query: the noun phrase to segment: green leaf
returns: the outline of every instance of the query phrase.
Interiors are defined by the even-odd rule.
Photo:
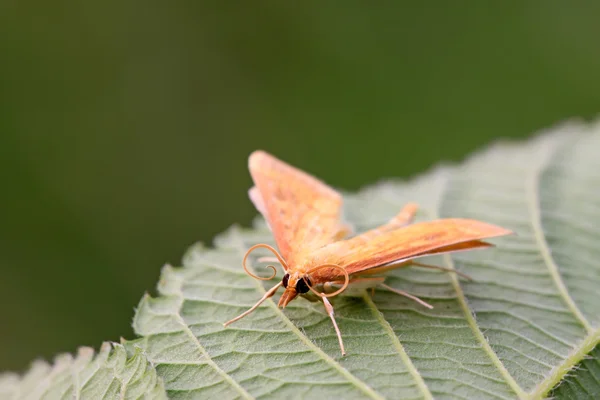
[[[452,274],[416,268],[399,269],[389,274],[388,285],[414,293],[435,306],[430,311],[407,299],[385,291],[335,299],[336,315],[349,355],[341,357],[334,331],[322,305],[299,299],[282,311],[269,299],[251,315],[224,329],[222,324],[254,304],[275,281],[264,284],[245,275],[239,262],[250,245],[274,242],[263,220],[257,220],[253,229],[234,227],[216,239],[214,250],[197,244],[185,255],[183,268],[165,266],[158,286],[160,297],[141,299],[133,327],[142,338],[133,344],[143,347],[161,375],[170,398],[320,398],[485,399],[544,398],[565,376],[590,353],[600,340],[600,304],[597,293],[600,286],[600,174],[600,125],[588,126],[573,123],[556,128],[524,144],[498,143],[455,167],[441,167],[410,182],[387,181],[346,197],[346,216],[360,232],[391,219],[406,202],[415,201],[421,205],[419,219],[470,217],[512,228],[518,235],[497,239],[495,248],[449,256],[430,257],[427,261],[463,271],[475,279],[469,283]],[[558,398],[598,389],[598,359],[584,360],[581,368],[552,394]],[[583,389],[572,389],[573,378]]]
[[[496,239],[494,248],[445,256],[430,257],[424,261],[471,274],[473,281],[461,280],[454,274],[429,269],[405,268],[390,272],[386,284],[415,294],[434,305],[432,311],[388,291],[365,292],[334,298],[334,305],[348,354],[341,358],[335,333],[321,303],[298,299],[282,311],[269,299],[252,314],[225,329],[222,324],[254,304],[277,281],[263,282],[248,277],[241,268],[241,260],[248,247],[257,243],[274,243],[263,219],[257,219],[252,229],[233,227],[216,239],[214,249],[197,244],[188,251],[180,268],[165,265],[158,285],[159,297],[143,296],[134,319],[134,328],[141,338],[124,344],[104,344],[97,357],[90,348],[83,348],[75,358],[65,355],[58,357],[53,366],[37,361],[23,377],[7,374],[0,376],[0,399],[115,398],[229,399],[280,398],[409,399],[481,399],[600,398],[600,303],[597,296],[600,285],[600,157],[600,124],[589,126],[573,123],[556,128],[526,143],[499,143],[465,161],[462,165],[441,167],[409,182],[385,181],[355,194],[346,194],[346,216],[359,232],[387,222],[407,201],[420,203],[419,221],[444,217],[470,217],[513,229],[518,234]],[[253,255],[252,264],[256,267],[258,255]]]
[[[582,400],[587,399],[596,399],[600,398],[600,346],[596,346],[596,348],[591,352],[589,357],[585,359],[568,374],[563,380],[558,387],[553,390],[552,396],[553,398]]]
[[[56,357],[54,364],[50,365],[42,361],[35,361],[25,375],[8,374],[0,375],[0,399],[20,400],[39,399],[49,400],[54,399],[155,399],[159,400],[167,398],[165,390],[161,379],[157,377],[155,370],[147,360],[141,349],[132,347],[133,352],[128,359],[125,348],[121,345],[114,343],[104,343],[98,354],[94,356],[94,350],[88,347],[81,347],[76,357],[66,354]]]

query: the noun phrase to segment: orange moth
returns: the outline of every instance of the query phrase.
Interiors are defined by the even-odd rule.
[[[428,308],[433,307],[415,296],[384,284],[385,277],[377,276],[388,270],[409,265],[445,270],[459,274],[456,270],[415,262],[415,258],[431,255],[484,248],[493,246],[482,240],[513,233],[506,229],[476,220],[454,218],[412,223],[417,210],[416,204],[409,203],[389,222],[376,228],[346,239],[351,232],[350,228],[341,222],[342,198],[340,194],[316,178],[282,161],[263,151],[254,151],[249,158],[249,169],[255,185],[249,191],[249,197],[271,228],[278,250],[266,244],[256,244],[249,249],[243,259],[243,267],[246,273],[256,279],[269,280],[276,276],[276,268],[270,264],[273,274],[269,277],[259,277],[249,270],[247,263],[250,253],[257,248],[265,248],[272,252],[276,258],[264,257],[258,261],[278,261],[285,271],[282,281],[273,286],[253,307],[224,324],[224,327],[248,315],[282,286],[285,290],[279,300],[278,306],[283,308],[298,295],[322,300],[336,332],[343,356],[345,352],[341,334],[334,316],[334,310],[329,298],[340,294],[350,287],[362,289],[379,287],[409,298]]]

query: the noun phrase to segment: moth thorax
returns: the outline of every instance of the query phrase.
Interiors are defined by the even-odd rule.
[[[306,293],[310,290],[309,288],[312,284],[310,278],[306,275],[297,275],[295,274],[291,276],[287,273],[283,276],[282,283],[285,289],[294,288],[298,294],[302,294]]]

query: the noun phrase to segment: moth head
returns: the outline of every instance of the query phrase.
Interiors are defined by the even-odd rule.
[[[248,275],[256,279],[263,280],[269,280],[275,277],[276,273],[276,268],[272,265],[267,265],[273,271],[270,277],[262,277],[255,274],[248,268],[247,261],[250,254],[254,249],[263,248],[270,250],[286,272],[281,282],[274,287],[267,293],[269,298],[280,286],[284,286],[285,291],[281,297],[278,306],[285,307],[288,303],[299,295],[305,294],[311,291],[324,299],[328,297],[336,296],[345,290],[349,283],[349,274],[344,267],[334,264],[322,264],[301,272],[296,270],[290,274],[290,267],[283,258],[272,246],[265,244],[258,244],[251,247],[246,253],[242,262],[244,270]],[[326,294],[318,292],[313,288],[313,281],[322,282],[336,281],[342,276],[344,279],[343,287],[335,292]]]
[[[283,308],[292,300],[300,294],[304,294],[309,292],[310,288],[308,287],[312,285],[310,278],[306,275],[292,274],[286,273],[282,280],[282,284],[285,290],[280,299],[278,305]]]
[[[295,290],[298,294],[302,294],[306,293],[310,290],[308,286],[312,286],[311,278],[307,275],[299,276],[292,276],[291,278],[289,273],[286,273],[282,280],[282,284],[285,289]]]

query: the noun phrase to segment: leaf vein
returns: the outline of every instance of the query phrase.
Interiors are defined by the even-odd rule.
[[[540,190],[539,184],[540,178],[546,167],[547,166],[543,165],[535,169],[529,174],[528,183],[526,187],[527,204],[535,240],[545,264],[562,298],[575,317],[587,331],[589,333],[593,332],[591,325],[582,313],[570,295],[566,286],[559,272],[558,267],[553,258],[548,244],[543,234],[542,219],[540,210],[542,206],[539,194]]]
[[[365,292],[363,295],[363,299],[370,309],[373,314],[378,320],[391,339],[393,344],[396,349],[399,356],[401,358],[420,390],[423,394],[425,399],[433,399],[433,397],[427,386],[423,380],[420,374],[412,362],[410,358],[404,349],[398,337],[389,323],[383,316],[369,295]]]
[[[187,325],[181,315],[181,307],[183,306],[184,300],[183,294],[180,292],[181,303],[178,312],[174,316],[182,327],[182,331],[189,336],[200,352],[205,358],[208,365],[214,369],[216,373],[222,377],[224,382],[228,383],[233,388],[243,397],[247,399],[252,399],[254,398],[223,370],[217,365]]]
[[[479,310],[478,313],[481,314],[486,314],[493,313],[504,314],[509,316],[522,322],[526,323],[535,329],[539,332],[552,339],[570,348],[574,345],[569,343],[548,331],[532,321],[524,318],[513,313],[503,310],[493,310],[487,309],[489,310]],[[494,329],[493,327],[489,329]]]

